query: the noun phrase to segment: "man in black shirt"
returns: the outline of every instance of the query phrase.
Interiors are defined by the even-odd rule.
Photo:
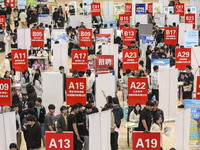
[[[87,102],[92,105],[92,113],[94,113],[99,112],[97,107],[95,107],[94,99],[93,101],[92,99]]]
[[[66,99],[66,91],[65,93],[66,89],[66,75],[64,69],[65,71],[64,66],[60,66],[59,69],[60,73],[63,74],[63,100],[65,103]]]
[[[56,25],[59,17],[59,13],[57,8],[55,8],[55,10],[53,14],[54,25],[55,24]]]
[[[62,13],[60,11],[58,19],[58,27],[63,28],[64,28],[64,18]]]
[[[186,75],[185,73],[184,78],[183,93],[183,100],[187,99],[192,99],[193,87],[194,77],[192,72],[191,71],[192,67],[189,65],[187,65],[186,68]],[[184,100],[183,103],[183,104],[177,107],[181,108],[184,108]]]
[[[147,101],[146,104],[145,108],[143,108],[143,110],[141,112],[139,120],[139,124],[138,131],[150,131],[151,126],[152,122],[152,117],[151,112],[153,104],[151,101]]]
[[[76,104],[72,106],[71,109],[71,113],[68,117],[68,131],[73,131],[74,139],[74,150],[82,150],[82,145],[80,137],[78,131],[78,122],[75,115],[78,113],[79,109],[77,104]]]

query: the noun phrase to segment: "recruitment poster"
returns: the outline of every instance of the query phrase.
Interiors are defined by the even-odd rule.
[[[197,80],[196,89],[196,99],[199,100],[200,100],[200,76],[197,76]]]
[[[96,52],[98,52],[98,48],[101,44],[102,47],[102,45],[106,45],[111,43],[111,39],[110,34],[96,34],[96,44],[95,42],[96,46]]]
[[[127,24],[129,28],[130,26],[130,16],[122,14],[121,15],[120,13],[119,18],[120,29],[123,29],[125,24]]]
[[[132,15],[132,3],[125,3],[125,15],[133,16]]]
[[[135,7],[135,13],[136,15],[141,14],[145,14],[146,13],[145,10],[145,6],[147,5],[143,4],[136,4]]]
[[[95,60],[95,72],[98,73],[108,72],[109,71],[108,68],[110,67],[114,68],[114,55],[96,55]]]
[[[100,3],[91,3],[91,15],[94,16],[101,16],[101,10]]]
[[[30,6],[34,8],[35,6],[36,8],[37,3],[37,0],[27,0],[27,6],[32,5]]]
[[[159,68],[159,70],[163,70],[171,68],[170,67],[170,59],[151,59],[151,70],[153,70],[153,68],[156,64]]]
[[[199,42],[199,31],[197,30],[191,30],[184,32],[184,47],[187,48],[191,48],[193,46],[198,46]]]
[[[200,108],[200,101],[198,100],[185,100],[185,108],[183,109],[187,109],[191,108],[190,123],[190,145],[197,146],[199,145],[199,137],[197,124],[199,120]]]
[[[82,47],[91,47],[92,45],[92,29],[79,29],[79,46]]]
[[[5,17],[6,16],[2,15],[0,17],[0,23],[5,30],[6,25],[5,27]]]
[[[134,49],[123,49],[122,56],[123,54],[123,71],[126,71],[127,69],[134,70],[134,71],[138,70],[138,49],[136,48]]]
[[[153,16],[153,3],[148,3],[148,10],[150,15]]]
[[[185,68],[187,65],[191,65],[191,48],[176,48],[175,55],[175,67],[179,69],[177,70],[185,70]]]
[[[72,53],[72,71],[74,70],[83,71],[87,71],[88,67],[88,50],[74,50],[73,48]]]
[[[148,100],[148,78],[146,77],[137,78],[135,77],[129,77],[128,80],[128,105],[136,105],[138,103],[142,104],[140,105],[145,105],[147,100]]]
[[[131,46],[131,43],[129,42],[134,41],[136,42],[136,29],[134,28],[124,28],[123,31],[123,42],[125,45],[126,46]]]
[[[31,45],[34,47],[44,47],[44,29],[31,29]]]
[[[86,103],[86,78],[79,78],[67,77],[66,80],[67,84],[66,82],[66,89],[67,97],[66,104],[69,105],[73,105],[78,103],[82,103],[84,106]]]
[[[164,34],[165,32],[164,36],[165,34],[164,41],[165,43],[169,45],[176,45],[178,41],[178,31],[177,27],[165,27],[165,31]]]
[[[114,8],[115,20],[117,21],[119,18],[119,14],[124,14],[125,12],[125,3],[114,3]]]
[[[185,8],[184,10],[185,6],[184,8],[184,3],[179,3],[175,4],[175,14],[179,14],[180,16],[184,16],[184,14]]]
[[[0,106],[11,106],[11,79],[0,79]]]
[[[16,71],[24,71],[28,69],[28,58],[27,49],[23,49],[17,50],[19,49],[13,49],[12,52],[12,66],[15,70]]]
[[[185,14],[185,23],[188,23],[193,24],[193,29],[195,29],[196,23],[195,19],[196,21],[195,14]]]

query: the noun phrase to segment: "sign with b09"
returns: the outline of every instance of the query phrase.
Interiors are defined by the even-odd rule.
[[[11,106],[11,79],[0,79],[0,106]]]
[[[73,150],[73,132],[65,132],[61,133],[51,132],[45,132],[46,144],[46,150],[62,150],[64,149],[69,150]]]
[[[152,132],[148,133],[142,132],[133,132],[133,136],[132,134],[133,140],[133,150],[160,150],[160,132]]]

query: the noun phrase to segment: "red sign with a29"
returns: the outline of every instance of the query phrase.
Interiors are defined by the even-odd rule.
[[[44,29],[31,29],[31,45],[34,47],[44,47]]]
[[[11,79],[0,79],[0,106],[11,106]]]
[[[62,150],[64,149],[69,150],[73,150],[73,132],[65,132],[61,133],[51,132],[45,132],[46,144],[46,150]]]

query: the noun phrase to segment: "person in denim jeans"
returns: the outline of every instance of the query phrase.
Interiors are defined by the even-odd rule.
[[[42,106],[42,99],[41,98],[37,98],[36,100],[36,104],[35,108],[34,108],[37,114],[38,126],[39,124],[41,128],[42,136],[43,145],[45,148],[45,136],[44,123],[46,112],[45,108],[46,107]]]
[[[7,5],[6,14],[6,20],[9,20],[9,26],[11,22],[10,16],[11,18],[12,7],[11,9],[10,4]]]

